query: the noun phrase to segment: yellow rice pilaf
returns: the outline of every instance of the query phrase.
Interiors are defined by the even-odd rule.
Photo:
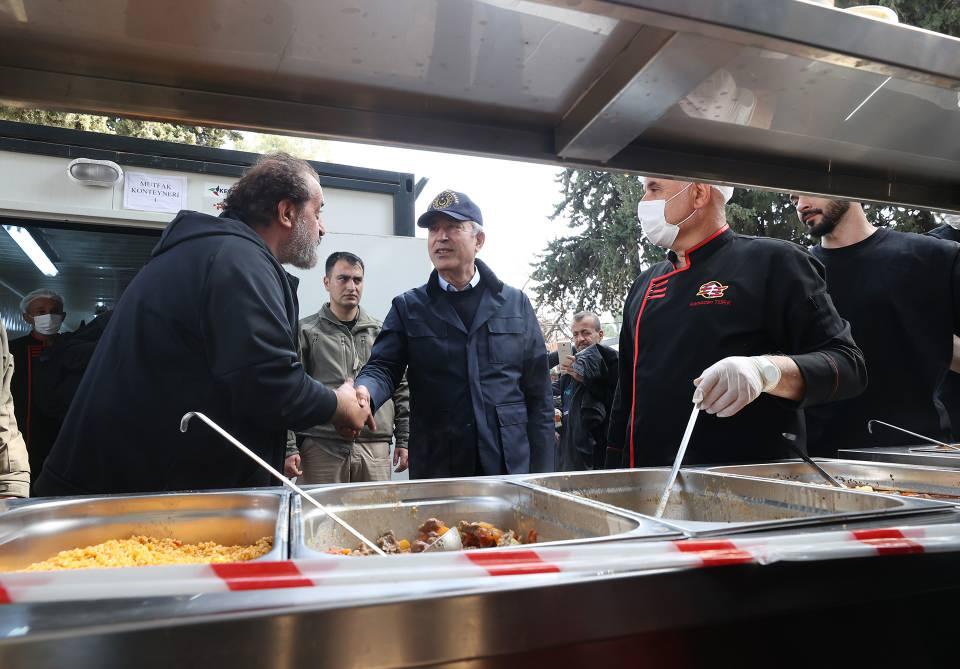
[[[110,540],[93,546],[63,551],[44,561],[32,564],[21,571],[42,571],[68,569],[169,565],[178,564],[221,563],[247,561],[263,556],[272,549],[272,537],[259,538],[253,545],[224,546],[211,541],[192,544],[186,544],[175,539],[140,536],[132,536],[128,539]]]

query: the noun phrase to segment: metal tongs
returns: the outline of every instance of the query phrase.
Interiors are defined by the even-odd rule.
[[[830,484],[841,489],[845,489],[849,487],[831,475],[815,461],[795,444],[796,438],[796,434],[786,433],[781,434],[786,440],[791,451],[802,459],[805,463],[809,465]]]
[[[281,482],[329,517],[338,524],[361,541],[366,546],[379,555],[385,555],[384,551],[371,541],[312,497],[231,435],[202,413],[198,412],[189,412],[181,418],[180,431],[185,433],[192,418],[197,417],[208,425],[230,443],[239,449]]]
[[[676,457],[669,475],[667,482],[656,509],[654,516],[656,518],[661,518],[664,512],[677,477],[686,451],[700,411],[700,404],[695,402],[690,416]]]
[[[897,426],[881,421],[873,419],[867,422],[868,433],[873,434],[873,424],[878,424],[907,434],[912,436],[934,444],[944,449],[960,452],[960,447],[950,444],[922,435],[918,434]]]

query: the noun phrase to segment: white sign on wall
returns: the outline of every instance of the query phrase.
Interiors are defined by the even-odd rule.
[[[126,172],[124,179],[124,208],[143,211],[162,212],[178,212],[186,207],[187,195],[187,177],[182,176]]]
[[[204,212],[213,215],[218,215],[223,211],[224,207],[223,201],[232,185],[232,184],[212,182],[206,182],[204,186],[203,199]]]

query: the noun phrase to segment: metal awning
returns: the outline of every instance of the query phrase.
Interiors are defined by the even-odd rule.
[[[70,0],[0,1],[0,99],[17,104],[409,146],[552,163],[629,170],[960,211],[960,40],[905,26],[890,24],[798,0],[582,0],[297,0],[275,1],[170,0],[160,3]]]

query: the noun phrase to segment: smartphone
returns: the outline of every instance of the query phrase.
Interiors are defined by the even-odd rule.
[[[566,341],[568,342],[559,342],[557,350],[559,355],[559,363],[563,363],[566,357],[573,355],[573,349],[572,342]]]

